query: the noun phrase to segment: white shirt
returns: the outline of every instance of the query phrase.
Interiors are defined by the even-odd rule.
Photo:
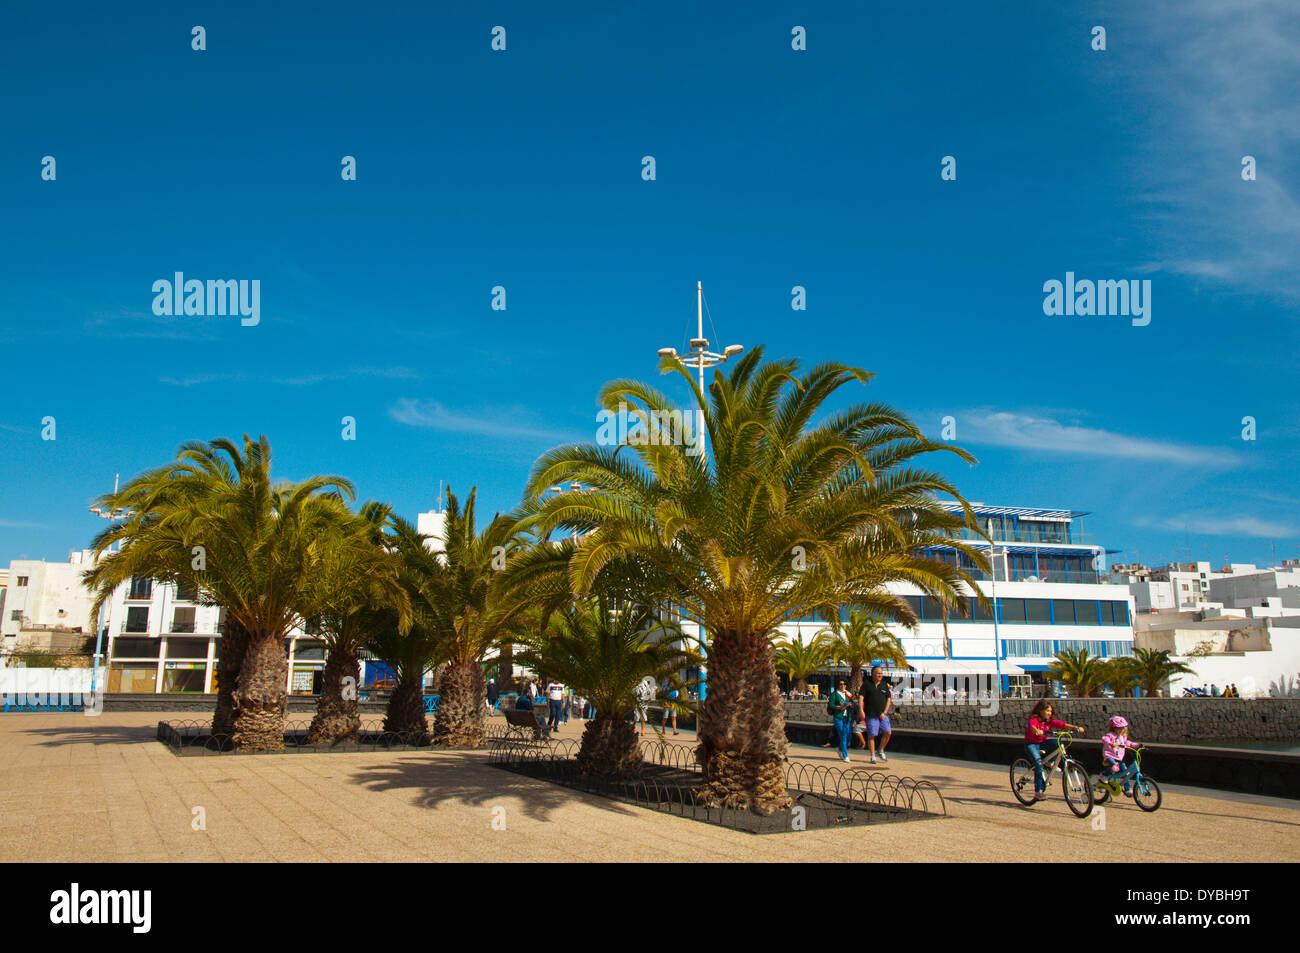
[[[549,700],[562,701],[564,697],[564,688],[563,684],[553,682],[548,685],[547,692],[547,696]]]

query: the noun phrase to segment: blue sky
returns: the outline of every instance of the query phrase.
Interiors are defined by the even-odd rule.
[[[753,3],[741,14],[668,1],[649,5],[497,3],[480,13],[409,4],[67,4],[6,3],[0,39],[0,345],[8,357],[0,433],[0,564],[19,557],[63,559],[103,525],[86,506],[114,480],[167,461],[182,440],[266,433],[283,478],[337,471],[409,516],[434,506],[440,479],[462,494],[476,484],[488,509],[513,506],[535,457],[559,442],[594,440],[597,388],[614,377],[656,378],[656,348],[684,344],[694,331],[694,282],[703,280],[714,344],[764,345],[770,355],[843,360],[877,373],[848,397],[892,402],[937,437],[945,415],[979,465],[942,464],[970,500],[1088,510],[1083,528],[1125,558],[1263,562],[1300,555],[1300,459],[1295,366],[1300,235],[1300,15],[1285,3],[1193,3],[965,4]],[[179,270],[189,278],[261,280],[261,319],[154,316],[152,283]],[[1043,315],[1044,281],[1078,277],[1152,281],[1152,320]],[[342,156],[357,157],[357,181],[340,179]],[[790,310],[793,286],[807,288],[807,311]],[[506,27],[507,51],[490,50],[493,26]],[[807,51],[791,50],[793,26],[807,27]],[[939,178],[944,155],[957,158],[956,181]],[[1242,181],[1242,156],[1256,157],[1258,179]],[[207,50],[191,50],[193,25],[206,27]],[[1107,50],[1091,50],[1093,26],[1107,28]],[[657,180],[641,180],[643,155],[655,156]],[[506,311],[490,309],[493,286],[506,287]],[[357,419],[357,440],[341,440],[343,416]],[[55,156],[57,179],[41,180],[43,156]],[[41,440],[44,417],[56,418],[56,440]],[[1243,417],[1256,418],[1256,440],[1242,440]]]

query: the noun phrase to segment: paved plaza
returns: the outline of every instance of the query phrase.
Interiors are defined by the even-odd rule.
[[[158,720],[193,720],[194,714],[108,712],[96,717],[67,713],[0,715],[0,861],[770,861],[820,861],[828,857],[887,857],[892,861],[1300,861],[1300,802],[1166,786],[1163,808],[1144,815],[1130,802],[1107,806],[1103,831],[1071,814],[1059,794],[1029,810],[1012,799],[1005,768],[913,755],[894,755],[880,771],[932,781],[947,799],[949,818],[773,835],[753,835],[614,802],[490,767],[485,752],[451,752],[428,749],[361,753],[178,757],[152,737]],[[837,764],[829,750],[792,745],[792,759]],[[583,722],[570,722],[559,736],[578,738]],[[689,731],[669,741],[692,742]],[[199,807],[205,829],[194,830]]]

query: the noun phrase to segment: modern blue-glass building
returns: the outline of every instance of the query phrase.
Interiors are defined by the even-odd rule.
[[[978,525],[994,543],[968,530],[965,541],[991,552],[992,574],[977,569],[954,549],[939,546],[932,554],[966,566],[981,592],[996,606],[996,613],[980,605],[973,593],[965,599],[964,612],[950,612],[945,623],[941,605],[907,583],[891,585],[891,589],[908,603],[920,621],[914,629],[892,624],[915,671],[923,675],[1001,677],[1002,692],[1037,694],[1051,660],[1063,649],[1086,649],[1090,655],[1110,658],[1133,654],[1132,600],[1127,586],[1111,584],[1107,579],[1107,551],[1081,529],[1082,512],[1047,508],[977,504],[972,504]],[[824,621],[801,619],[782,625],[782,633],[809,636],[827,626]]]

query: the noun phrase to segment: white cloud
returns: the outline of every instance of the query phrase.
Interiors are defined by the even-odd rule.
[[[1293,183],[1300,125],[1300,9],[1293,0],[1168,0],[1145,7],[1143,29],[1153,42],[1142,54],[1159,62],[1136,76],[1162,119],[1152,126],[1152,157],[1145,165],[1151,176],[1146,196],[1162,259],[1152,265],[1165,271],[1295,295],[1290,277],[1300,262],[1300,202]],[[1257,181],[1242,181],[1240,160],[1250,154],[1257,160]]]
[[[530,414],[516,409],[495,409],[469,413],[450,409],[435,400],[402,398],[389,411],[389,415],[398,422],[419,428],[492,437],[534,438],[538,440],[556,442],[573,439],[567,435],[530,422]]]
[[[1066,424],[1050,418],[985,410],[971,410],[956,415],[958,443],[985,444],[1085,455],[1162,462],[1209,467],[1231,467],[1239,461],[1229,452],[1122,434],[1102,429]]]
[[[1202,513],[1186,513],[1181,515],[1158,519],[1145,518],[1138,520],[1138,526],[1181,533],[1186,531],[1201,535],[1228,536],[1241,536],[1270,539],[1283,539],[1300,535],[1300,528],[1280,521],[1263,519],[1251,516],[1225,516]]]
[[[290,387],[302,387],[357,378],[380,378],[400,380],[412,380],[421,377],[416,371],[405,367],[378,368],[362,367],[348,370],[325,372],[294,377],[287,377],[265,374],[227,373],[199,374],[181,378],[166,376],[159,378],[160,383],[186,388],[207,384],[257,383]]]

